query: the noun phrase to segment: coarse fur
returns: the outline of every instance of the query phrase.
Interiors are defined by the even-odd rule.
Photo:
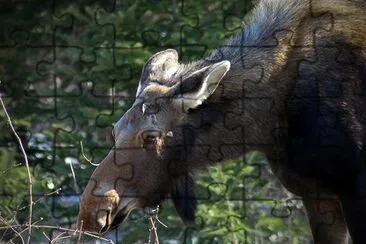
[[[366,1],[326,0],[261,0],[255,8],[241,31],[224,45],[215,50],[209,57],[187,64],[179,64],[177,52],[171,49],[160,52],[151,57],[145,65],[136,94],[136,101],[131,109],[115,124],[116,146],[95,170],[84,192],[80,206],[79,227],[91,231],[102,233],[126,218],[131,209],[158,205],[170,195],[183,221],[193,221],[196,206],[193,174],[215,163],[237,158],[252,150],[260,150],[266,154],[273,172],[288,190],[302,197],[307,212],[315,243],[348,243],[348,230],[354,243],[365,243],[364,228],[366,224],[366,170],[365,166],[366,84]],[[324,212],[332,213],[331,221]]]

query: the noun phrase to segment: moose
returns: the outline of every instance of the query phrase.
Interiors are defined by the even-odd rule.
[[[169,49],[154,54],[144,66],[137,90],[135,102],[113,127],[115,145],[93,173],[82,195],[77,227],[83,230],[102,234],[124,222],[133,209],[158,206],[165,199],[171,199],[178,213],[184,222],[189,223],[195,220],[196,200],[194,189],[194,176],[209,166],[230,159],[238,158],[251,151],[258,150],[266,154],[271,169],[287,190],[302,198],[315,243],[348,243],[350,237],[354,243],[366,243],[366,159],[365,155],[366,130],[366,2],[362,0],[260,0],[247,19],[241,31],[206,57],[190,63],[180,63],[177,51]]]

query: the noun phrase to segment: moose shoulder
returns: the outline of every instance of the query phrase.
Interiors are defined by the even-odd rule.
[[[260,0],[243,29],[223,46],[214,51],[210,56],[188,64],[179,63],[178,53],[172,48],[155,54],[145,64],[138,87],[135,102],[114,126],[115,146],[96,169],[84,191],[80,205],[79,228],[102,234],[124,221],[132,209],[157,206],[166,197],[172,198],[177,211],[185,222],[194,221],[196,208],[193,173],[210,165],[238,157],[251,150],[260,150],[266,154],[272,170],[288,190],[302,197],[307,211],[315,243],[347,243],[348,231],[355,243],[366,243],[364,232],[366,224],[366,160],[365,156],[366,92],[366,1],[326,0]],[[333,224],[323,224],[329,222],[328,216],[322,213],[323,208],[333,213]]]

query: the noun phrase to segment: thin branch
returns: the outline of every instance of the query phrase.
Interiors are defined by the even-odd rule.
[[[92,165],[97,167],[98,166],[100,165],[98,164],[92,163],[92,161],[85,156],[83,148],[83,143],[81,140],[80,143],[81,151],[82,155],[86,161]]]
[[[42,231],[42,233],[46,238],[50,243],[51,241],[51,240],[44,231],[43,233]]]
[[[13,166],[9,167],[0,173],[3,174],[4,174],[10,170],[16,167],[22,165],[20,164],[20,163]]]
[[[156,223],[157,221],[163,225],[164,227],[168,227],[166,225],[161,222],[158,218],[159,210],[160,208],[158,204],[155,208],[145,208],[144,210],[148,217],[149,227],[149,237],[148,244],[159,244],[159,238]]]
[[[16,235],[17,236],[21,239],[22,244],[26,243],[25,242],[21,234],[21,232],[19,232],[14,228],[15,227],[11,225],[7,223],[7,222],[4,218],[0,216],[1,223],[2,222],[6,224],[6,229],[5,233],[7,230],[7,229],[11,229]],[[2,237],[0,240],[1,242]]]
[[[81,241],[82,234],[81,236],[81,232],[82,233],[80,230],[77,243],[80,243]],[[83,228],[83,220],[81,220],[80,229],[81,231]],[[73,233],[76,234],[76,233],[77,232]]]
[[[61,190],[62,192],[62,188],[59,188],[57,189],[52,192],[45,194],[37,199],[33,201],[35,202],[33,203],[34,205],[42,200],[47,197],[55,194],[58,195]]]
[[[50,244],[51,244],[55,243],[58,239],[62,239],[61,236],[66,234],[66,232],[61,232],[61,233],[57,235],[54,239],[51,240]],[[70,236],[67,236],[68,239]]]
[[[22,152],[27,170],[29,185],[29,216],[28,221],[30,226],[28,232],[29,235],[27,239],[27,243],[29,244],[30,242],[31,235],[32,231],[31,228],[32,220],[33,204],[33,200],[32,196],[33,192],[33,186],[31,174],[27,155],[24,148],[23,144],[14,127],[11,119],[8,113],[4,103],[0,94],[0,102],[1,104],[8,121],[10,126],[13,133],[17,139],[19,145]],[[1,80],[0,83],[1,85]]]
[[[67,235],[67,236],[60,237],[60,235],[57,239],[57,241],[64,240],[62,239],[67,239],[73,237],[71,235]],[[55,238],[54,240],[52,240],[50,244],[53,243],[59,243],[61,242],[56,242]],[[66,232],[61,233],[64,234],[66,234]],[[64,243],[63,241],[62,243]]]
[[[33,227],[36,223],[37,224],[42,221],[43,221],[43,217],[42,217],[38,220],[33,222],[32,225]],[[27,225],[26,226],[23,230],[22,230],[18,233],[21,234],[22,234],[31,226]]]
[[[75,172],[73,168],[73,165],[71,160],[69,163],[73,179],[74,183],[75,192],[79,194],[80,194],[80,192],[79,188],[77,184]]]
[[[83,235],[89,236],[100,240],[105,241],[109,243],[114,243],[112,240],[104,238],[94,234],[76,229],[71,229],[58,226],[42,225],[33,224],[32,227],[38,229],[51,229],[56,230],[69,232],[73,232],[74,234],[79,233],[77,234],[81,233]],[[20,227],[24,227],[28,228],[29,226],[28,224],[24,225],[18,224],[20,225],[12,225],[13,228]],[[7,226],[0,226],[0,230],[3,229],[10,228]]]
[[[168,226],[159,219],[157,215],[155,218],[160,224],[166,228],[168,228]]]
[[[45,198],[46,197],[50,196],[54,194],[59,194],[59,193],[62,189],[63,188],[59,188],[57,189],[52,192],[45,194],[37,199],[33,201],[33,205],[34,205]],[[23,210],[28,206],[18,206],[17,210],[18,212]]]
[[[150,232],[148,244],[159,244],[159,239],[157,231],[156,222],[154,219],[154,217],[149,217],[149,226],[150,224],[149,232]]]

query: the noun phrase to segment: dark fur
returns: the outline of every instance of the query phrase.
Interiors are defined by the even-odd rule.
[[[364,230],[366,223],[366,202],[364,198],[366,191],[365,147],[366,103],[366,52],[364,48],[366,44],[366,18],[365,3],[355,3],[344,1],[315,1],[311,3],[312,13],[308,1],[293,1],[279,0],[261,2],[242,31],[225,45],[217,50],[207,59],[181,66],[175,77],[181,77],[209,64],[222,60],[231,60],[232,67],[213,96],[201,106],[199,110],[190,112],[199,114],[200,120],[190,120],[185,131],[189,144],[194,145],[183,157],[185,162],[192,162],[189,168],[193,171],[209,163],[237,157],[242,154],[244,146],[246,152],[253,149],[264,151],[270,160],[271,168],[288,190],[305,198],[304,204],[309,213],[313,234],[317,243],[341,243],[347,240],[347,221],[354,243],[365,243]],[[196,145],[210,145],[212,151],[221,152],[221,158],[209,160],[207,156],[210,152]],[[334,223],[324,224],[328,221],[322,212],[323,207],[334,214]],[[234,124],[238,127],[234,132],[225,128],[226,124]],[[232,111],[240,116],[226,117]],[[318,27],[323,23],[327,24],[323,30]],[[233,104],[242,104],[234,110]],[[239,146],[224,146],[236,143]]]

